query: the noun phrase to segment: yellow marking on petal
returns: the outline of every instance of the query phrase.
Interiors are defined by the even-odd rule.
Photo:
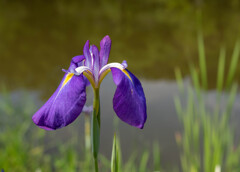
[[[92,73],[89,71],[84,71],[83,74],[89,81],[91,84],[93,88],[97,87],[95,85],[95,83]]]
[[[111,70],[110,68],[108,69],[103,72],[102,73],[100,76],[98,86],[100,85],[102,81],[105,77]],[[129,78],[132,83],[133,83],[133,82],[128,72],[124,69],[117,68],[120,70]]]
[[[68,73],[62,85],[63,88],[72,77],[73,77],[74,73]]]
[[[131,81],[132,82],[133,82],[130,76],[126,70],[124,68],[122,71]]]
[[[100,85],[102,81],[105,77],[105,76],[112,70],[108,69],[106,70],[100,75],[99,84]]]
[[[74,73],[68,73],[65,78],[62,85],[55,98],[53,102],[54,103],[58,96],[61,92],[63,88],[70,80],[74,75]]]

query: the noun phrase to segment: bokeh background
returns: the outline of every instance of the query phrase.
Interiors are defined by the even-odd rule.
[[[84,147],[84,114],[80,116],[74,123],[57,131],[44,131],[33,124],[31,117],[36,110],[48,99],[57,87],[64,74],[61,69],[67,69],[70,61],[73,56],[82,54],[83,46],[87,40],[98,46],[100,41],[106,34],[112,38],[112,46],[109,62],[121,62],[125,59],[128,63],[128,69],[132,72],[141,80],[147,100],[148,118],[144,129],[140,130],[127,125],[117,118],[112,108],[112,100],[115,89],[111,74],[106,77],[101,86],[101,109],[102,117],[100,153],[106,158],[101,160],[103,165],[104,160],[110,159],[111,155],[113,133],[117,132],[120,138],[123,163],[130,162],[129,158],[136,152],[136,165],[141,159],[142,153],[149,151],[148,169],[152,169],[152,145],[157,143],[160,148],[160,159],[161,169],[168,171],[182,171],[181,150],[176,140],[176,136],[181,139],[184,128],[177,114],[174,102],[174,97],[179,96],[179,89],[175,77],[175,68],[179,69],[182,73],[184,87],[192,86],[190,65],[196,66],[196,72],[201,71],[199,67],[199,46],[198,35],[201,31],[204,42],[207,68],[208,86],[204,92],[206,103],[210,108],[215,106],[217,74],[220,48],[224,47],[226,52],[224,77],[231,66],[231,58],[234,48],[239,37],[240,25],[240,2],[236,0],[214,0],[210,1],[200,0],[118,0],[86,0],[78,1],[54,0],[50,1],[42,0],[10,0],[0,0],[0,120],[0,167],[10,171],[63,171],[69,168],[73,171],[79,170],[81,163],[84,159],[83,153]],[[233,135],[234,144],[238,144],[240,117],[240,98],[237,90],[229,126],[237,129]],[[239,62],[235,60],[236,68],[233,80],[238,84],[240,73]],[[92,91],[90,87],[87,91],[88,95],[88,106],[92,103]],[[185,95],[180,95],[180,99],[187,104]]]

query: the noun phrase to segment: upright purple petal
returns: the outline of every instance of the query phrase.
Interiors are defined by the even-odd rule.
[[[79,115],[81,112],[86,101],[86,87],[83,76],[82,75],[78,76],[75,75],[71,73],[67,73],[64,77],[56,91],[54,93],[46,103],[36,112],[32,118],[33,122],[41,128],[49,130],[53,130],[61,128],[68,125],[74,121]]]
[[[99,53],[98,48],[94,45],[92,45],[91,48],[93,59],[93,74],[95,78],[95,80],[97,83],[99,71],[100,65],[99,59],[100,61],[99,57]]]
[[[71,62],[79,65],[78,63],[83,61],[85,59],[84,55],[77,55],[79,56],[74,56],[71,61]]]
[[[86,61],[85,62],[85,66],[90,67],[88,68],[92,68],[92,62],[91,55],[89,51],[89,39],[85,44],[83,49],[83,53],[85,57]]]
[[[100,49],[101,47],[100,52],[100,67],[102,67],[107,64],[111,48],[111,40],[109,36],[108,35],[106,36],[101,40],[100,45]]]
[[[124,70],[127,72],[128,76],[125,74],[120,70],[116,68],[112,68],[111,70],[112,70],[113,79],[117,87],[113,100],[113,106],[114,110],[119,118],[125,122],[131,125],[142,129],[147,118],[146,107],[146,101],[142,86],[140,82],[132,73],[127,70]]]

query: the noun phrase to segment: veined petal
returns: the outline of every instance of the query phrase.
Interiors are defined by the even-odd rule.
[[[92,62],[91,55],[89,51],[89,41],[88,39],[84,46],[83,53],[85,57],[86,61],[85,62],[85,66],[90,67],[88,68],[92,68]]]
[[[101,40],[100,45],[100,67],[102,67],[107,64],[111,48],[111,40],[109,36],[107,35]]]
[[[146,101],[144,93],[140,82],[130,71],[126,70],[123,71],[126,71],[128,75],[127,75],[120,70],[112,67],[111,72],[112,70],[113,79],[117,87],[113,100],[113,106],[114,110],[119,118],[125,122],[131,125],[142,129],[147,118],[146,107]]]
[[[53,130],[61,128],[70,124],[71,123],[79,116],[86,101],[86,85],[84,81],[83,75],[77,76],[72,73],[67,73],[64,77],[56,91],[54,93],[46,103],[36,112],[32,118],[33,122],[41,128],[48,130]]]
[[[100,64],[99,59],[100,61],[99,57],[99,53],[98,48],[94,45],[91,46],[91,47],[93,59],[93,72],[92,70],[96,84],[98,82],[99,70],[99,66]]]

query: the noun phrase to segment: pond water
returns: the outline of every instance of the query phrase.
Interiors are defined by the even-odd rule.
[[[174,107],[173,97],[179,94],[174,77],[174,68],[179,67],[185,76],[189,76],[188,63],[198,64],[197,29],[201,26],[205,41],[208,70],[209,74],[210,87],[213,91],[216,79],[217,63],[220,47],[224,44],[227,50],[227,56],[230,57],[236,40],[236,36],[239,31],[240,5],[239,1],[217,1],[203,3],[202,1],[173,1],[169,2],[164,0],[136,1],[97,1],[73,1],[69,2],[61,0],[57,1],[10,1],[0,0],[0,82],[7,86],[10,91],[21,90],[38,93],[39,107],[47,100],[57,87],[63,75],[62,68],[67,69],[72,57],[81,54],[83,46],[87,40],[98,46],[102,37],[108,34],[112,40],[112,47],[110,57],[111,62],[127,60],[129,68],[141,81],[146,95],[148,112],[148,119],[144,130],[135,129],[119,121],[120,134],[124,157],[129,156],[128,151],[150,145],[155,140],[160,142],[162,163],[166,166],[173,164],[179,164],[178,150],[175,141],[175,132],[181,129]],[[101,85],[102,137],[101,152],[109,156],[111,150],[113,130],[113,118],[116,116],[112,108],[112,100],[114,93],[115,87],[110,74]],[[79,117],[74,124],[83,125],[83,117]],[[88,104],[91,104],[92,92],[89,88],[88,93]],[[202,8],[201,23],[196,12]],[[59,135],[63,134],[65,129],[60,129]],[[240,68],[237,68],[237,77],[239,76]],[[228,65],[230,58],[226,58]]]

